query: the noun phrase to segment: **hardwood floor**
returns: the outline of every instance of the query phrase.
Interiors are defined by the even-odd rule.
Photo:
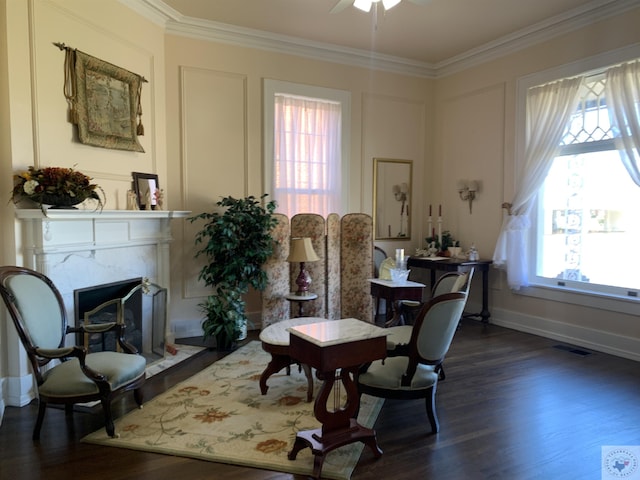
[[[407,479],[521,479],[601,479],[601,445],[640,445],[640,363],[595,352],[573,352],[556,347],[559,342],[466,319],[457,333],[445,364],[447,378],[438,386],[437,405],[441,429],[438,435],[431,435],[423,401],[386,401],[375,427],[384,455],[378,460],[365,448],[352,480]],[[222,479],[275,480],[304,478],[293,475],[135,451],[79,443],[83,436],[102,427],[102,413],[75,413],[67,418],[63,410],[49,409],[42,430],[40,443],[32,443],[31,436],[38,406],[34,404],[21,408],[7,407],[0,431],[0,478],[15,480],[40,478],[50,480],[71,478],[116,480],[121,479]],[[218,358],[218,352],[210,350],[150,379],[144,392],[147,400],[205,367]],[[136,407],[131,394],[114,401],[114,414],[118,416]]]

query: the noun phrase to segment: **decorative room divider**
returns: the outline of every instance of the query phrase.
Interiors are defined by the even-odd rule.
[[[318,295],[317,300],[305,303],[305,315],[329,319],[356,318],[369,322],[373,322],[373,307],[368,279],[373,277],[373,223],[371,215],[356,213],[342,216],[330,214],[326,219],[316,214],[298,214],[289,219],[285,215],[276,214],[277,224],[271,233],[275,243],[274,253],[264,266],[268,276],[268,284],[262,295],[262,328],[281,320],[297,316],[297,306],[292,304],[284,297],[292,291],[299,271],[299,265],[287,263],[291,237],[309,237],[320,260],[304,264],[312,279],[311,290]]]

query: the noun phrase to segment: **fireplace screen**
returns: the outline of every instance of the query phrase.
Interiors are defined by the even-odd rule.
[[[96,324],[112,322],[125,324],[125,339],[137,349],[150,363],[164,357],[167,291],[145,279],[140,278],[91,287],[75,291],[75,312],[76,324]],[[79,334],[78,344],[84,345],[88,352],[115,351],[119,349],[114,331],[105,333]]]

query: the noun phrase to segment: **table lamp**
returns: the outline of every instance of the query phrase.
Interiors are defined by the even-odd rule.
[[[311,283],[311,278],[309,274],[305,269],[305,262],[318,261],[319,259],[312,246],[311,238],[307,237],[300,238],[291,238],[291,248],[289,256],[287,259],[288,262],[300,262],[300,272],[295,282],[298,287],[295,295],[304,296],[309,293],[309,287]]]

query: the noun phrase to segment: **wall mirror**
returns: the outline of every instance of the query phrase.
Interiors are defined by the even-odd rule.
[[[155,210],[157,206],[157,199],[158,201],[157,193],[160,189],[158,179],[158,175],[138,172],[132,172],[134,189],[136,194],[136,197],[140,210]]]
[[[376,240],[393,239],[404,239],[408,240],[411,238],[410,221],[412,185],[412,160],[374,158],[373,190],[374,231]]]

